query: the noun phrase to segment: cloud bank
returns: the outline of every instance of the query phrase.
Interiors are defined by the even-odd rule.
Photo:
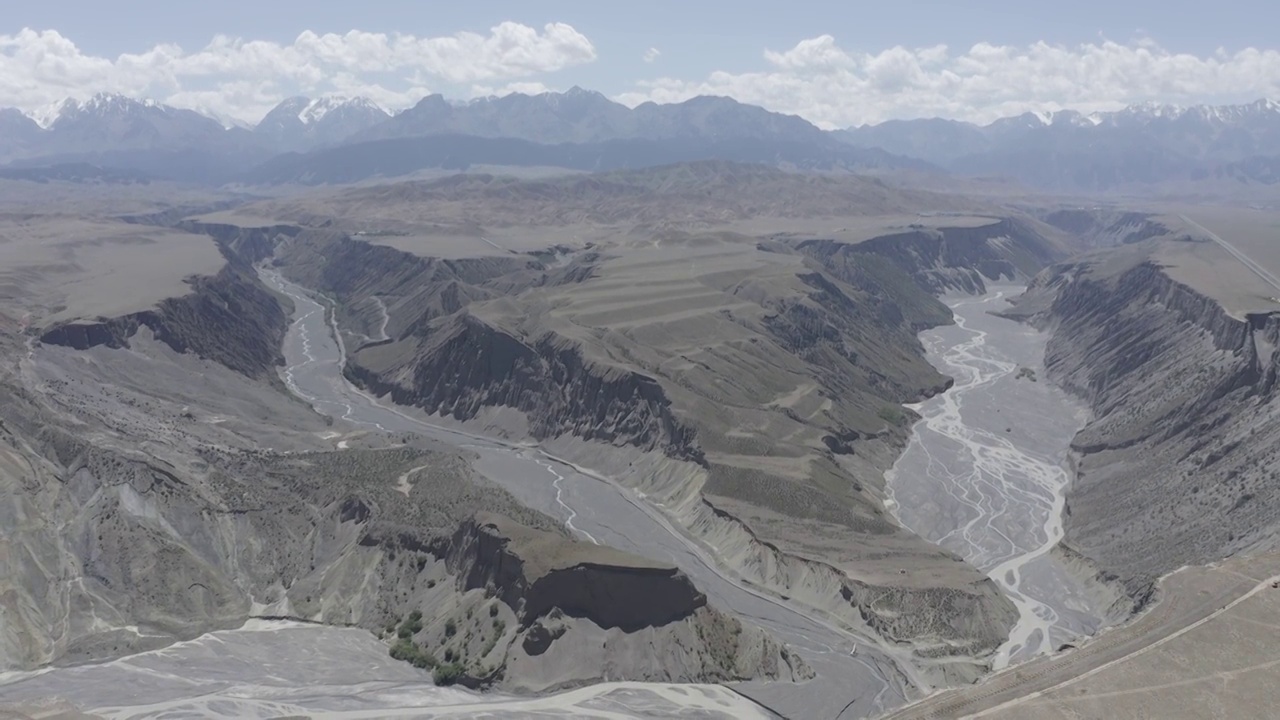
[[[1113,110],[1129,104],[1150,101],[1178,103],[1228,102],[1280,95],[1280,51],[1249,48],[1235,52],[1219,51],[1206,57],[1169,52],[1150,39],[1124,44],[1109,41],[1068,47],[1037,43],[1022,48],[979,43],[959,53],[945,46],[909,49],[899,45],[873,54],[843,50],[830,34],[803,40],[787,51],[764,51],[768,69],[760,72],[716,71],[701,81],[667,77],[646,81],[616,97],[629,106],[646,101],[673,102],[704,94],[728,95],[744,102],[802,116],[826,128],[841,127],[898,118],[939,116],[981,122],[1034,110]]]
[[[720,70],[702,78],[666,76],[641,81],[613,96],[632,107],[644,101],[677,102],[700,94],[725,95],[777,111],[796,114],[827,128],[841,127],[898,118],[937,116],[982,122],[1028,111],[1075,109],[1083,111],[1112,110],[1134,102],[1230,102],[1280,96],[1280,50],[1249,48],[1200,56],[1171,52],[1148,38],[1126,43],[1106,41],[1070,46],[1036,43],[1022,47],[979,43],[961,51],[943,46],[912,48],[897,46],[871,53],[843,49],[831,35],[820,35],[782,51],[764,50],[762,70]],[[170,43],[112,58],[89,55],[55,30],[25,30],[0,37],[0,104],[31,112],[69,97],[83,99],[97,92],[116,92],[195,109],[228,122],[255,122],[280,100],[293,95],[363,95],[392,110],[407,107],[433,91],[466,96],[547,91],[553,73],[597,61],[596,45],[568,23],[550,23],[540,28],[504,21],[484,34],[467,32],[435,37],[351,31],[344,34],[304,32],[289,44],[216,36],[207,46],[191,52]],[[662,53],[651,47],[640,58],[656,68]]]
[[[484,35],[468,32],[434,38],[354,31],[339,35],[303,32],[290,44],[216,36],[206,47],[190,53],[175,44],[161,44],[139,54],[123,54],[113,59],[89,55],[55,30],[24,30],[12,35],[0,35],[0,104],[30,111],[68,97],[83,99],[97,92],[116,92],[137,97],[143,96],[225,117],[254,121],[285,97],[297,94],[360,94],[394,109],[419,100],[434,85],[508,81],[556,71],[596,60],[596,49],[586,37],[566,23],[550,23],[539,29],[513,22],[503,22]]]

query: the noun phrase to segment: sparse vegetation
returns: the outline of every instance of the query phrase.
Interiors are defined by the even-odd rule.
[[[437,660],[429,651],[407,639],[402,638],[392,645],[389,655],[394,659],[408,662],[419,668],[429,668],[437,666]]]
[[[399,627],[397,634],[400,639],[405,639],[410,638],[415,635],[423,629],[422,616],[421,611],[413,611],[408,617]]]
[[[907,417],[904,411],[899,407],[895,405],[885,405],[877,413],[878,417],[888,423],[894,426],[900,426],[905,424]]]
[[[437,685],[446,686],[455,684],[460,677],[464,674],[464,670],[463,666],[456,662],[447,662],[449,663],[440,664],[435,667],[433,673],[433,680]]]

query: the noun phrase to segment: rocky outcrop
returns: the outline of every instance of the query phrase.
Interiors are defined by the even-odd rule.
[[[1151,580],[1182,565],[1210,562],[1232,554],[1274,546],[1280,536],[1280,487],[1274,470],[1280,438],[1280,410],[1275,403],[1280,317],[1266,314],[1232,316],[1216,300],[1174,279],[1150,256],[1156,246],[1149,244],[1054,267],[1036,279],[1014,312],[1052,330],[1045,363],[1052,379],[1088,402],[1094,416],[1073,442],[1077,476],[1067,496],[1065,545],[1095,563],[1103,580],[1119,579],[1139,606],[1149,596]]]

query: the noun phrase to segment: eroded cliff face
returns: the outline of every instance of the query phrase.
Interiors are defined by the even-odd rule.
[[[568,433],[588,440],[631,445],[645,449],[660,449],[672,457],[698,461],[701,456],[692,431],[675,417],[662,387],[653,378],[622,368],[590,362],[576,345],[550,332],[525,340],[463,312],[431,325],[422,335],[357,352],[347,367],[347,377],[380,395],[388,393],[394,401],[467,422],[489,407],[508,407],[526,413],[530,435],[540,440]]]
[[[1275,469],[1280,453],[1280,415],[1274,402],[1280,317],[1264,313],[1233,317],[1217,301],[1173,279],[1155,260],[1131,253],[1106,255],[1054,267],[1036,279],[1014,312],[1053,330],[1045,361],[1052,379],[1089,402],[1095,416],[1074,440],[1077,476],[1067,496],[1065,545],[1096,563],[1105,579],[1120,579],[1138,604],[1146,601],[1153,579],[1182,565],[1211,562],[1236,553],[1273,547],[1280,529],[1280,484]]]
[[[122,316],[61,324],[44,330],[40,342],[83,350],[100,345],[115,348],[128,347],[129,339],[143,327],[149,328],[157,338],[179,353],[189,352],[224,365],[251,378],[274,378],[275,368],[284,362],[280,347],[289,323],[288,310],[259,280],[247,260],[239,256],[227,244],[221,247],[229,262],[214,276],[196,276],[188,279],[189,294],[161,301],[155,308]]]

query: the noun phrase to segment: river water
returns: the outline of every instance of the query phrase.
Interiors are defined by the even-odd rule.
[[[996,669],[1052,651],[1066,641],[1096,632],[1104,621],[1082,582],[1069,573],[1051,551],[1063,535],[1064,494],[1071,478],[1068,462],[1069,443],[1088,418],[1086,410],[1042,377],[1046,335],[1029,326],[992,315],[990,311],[1002,309],[1022,288],[1002,287],[984,296],[949,298],[956,324],[927,331],[920,336],[932,364],[955,381],[953,388],[912,408],[921,415],[908,446],[887,477],[891,509],[904,527],[951,550],[989,575],[1016,606],[1020,615],[1008,641],[997,651]]]
[[[712,605],[767,630],[799,655],[817,672],[817,678],[803,683],[756,682],[736,684],[735,690],[789,717],[851,718],[872,717],[905,703],[911,685],[930,690],[918,670],[907,662],[910,650],[889,646],[879,637],[859,634],[835,625],[786,600],[754,588],[717,563],[708,550],[689,539],[635,493],[601,477],[583,472],[532,447],[442,426],[414,409],[394,406],[352,387],[341,374],[345,354],[322,307],[304,290],[269,270],[261,271],[264,282],[293,299],[296,314],[283,346],[287,364],[283,375],[288,387],[320,412],[355,425],[396,433],[411,432],[425,435],[476,454],[475,468],[527,505],[558,519],[585,541],[599,543],[677,565],[707,595]]]

